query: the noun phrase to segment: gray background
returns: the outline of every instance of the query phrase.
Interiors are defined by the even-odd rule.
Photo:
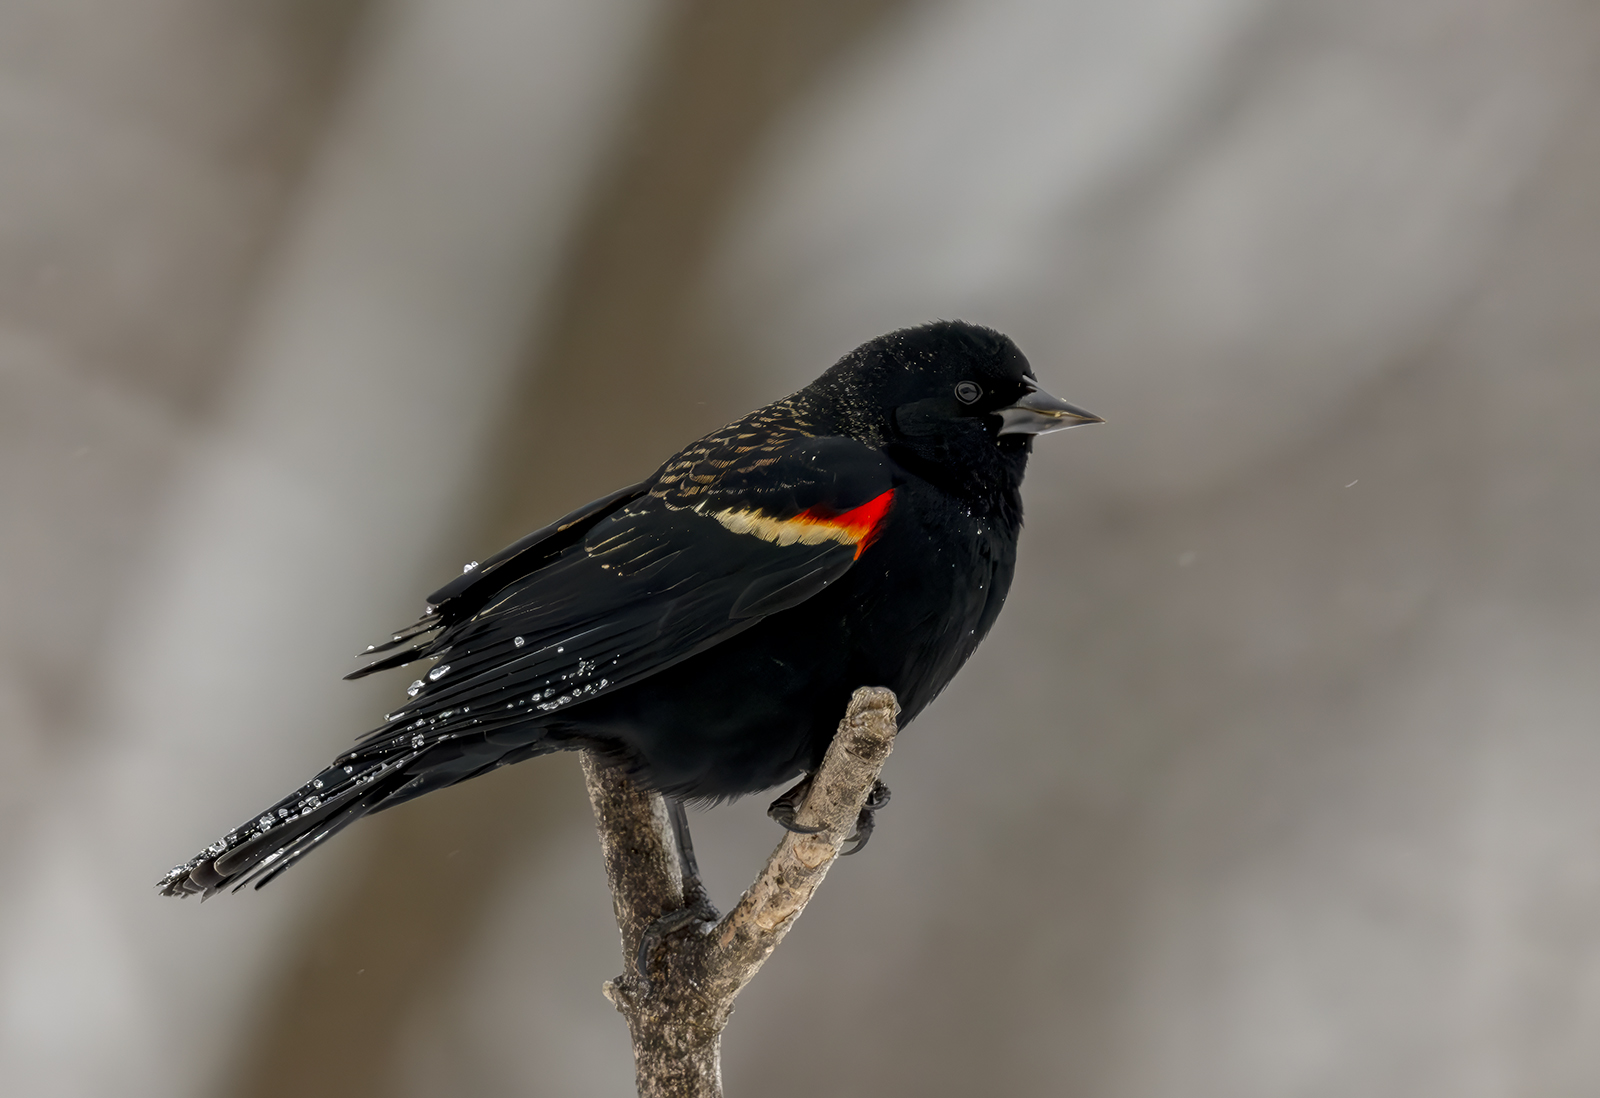
[[[10,0],[0,23],[0,1093],[31,1096],[618,1095],[631,1087],[625,1029],[598,990],[621,964],[581,781],[570,757],[508,770],[367,822],[263,893],[175,905],[149,887],[165,868],[309,774],[393,702],[404,680],[341,684],[351,653],[414,616],[422,593],[522,531],[648,470],[679,444],[803,383],[859,341],[900,325],[959,315],[1011,333],[1050,389],[1107,417],[1109,425],[1041,440],[1025,489],[1029,522],[1011,602],[984,650],[902,741],[885,774],[897,794],[868,853],[842,865],[740,1005],[724,1042],[729,1094],[1503,1098],[1600,1093],[1600,489],[1600,10],[1579,0],[346,0]],[[756,797],[694,820],[710,886],[730,904],[777,838]]]

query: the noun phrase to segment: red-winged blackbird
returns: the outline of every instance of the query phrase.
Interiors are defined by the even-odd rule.
[[[691,444],[645,480],[597,500],[502,550],[432,594],[423,618],[371,652],[393,651],[348,678],[431,658],[438,661],[409,687],[410,701],[308,783],[170,872],[158,885],[166,895],[207,894],[254,879],[260,887],[354,819],[501,766],[558,750],[592,748],[630,767],[644,783],[676,798],[718,799],[772,787],[818,766],[855,687],[890,686],[902,704],[902,725],[916,716],[950,680],[992,626],[1011,583],[1022,516],[1020,486],[1034,435],[1101,420],[1040,390],[1015,343],[995,331],[959,322],[942,322],[885,335],[856,349],[807,387]]]

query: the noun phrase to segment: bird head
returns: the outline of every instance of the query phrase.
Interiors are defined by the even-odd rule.
[[[877,447],[920,474],[968,497],[1019,483],[1034,436],[1104,420],[1041,389],[1026,358],[1011,339],[989,328],[958,321],[942,321],[893,332],[863,344],[835,365],[811,387],[841,422],[844,432]]]

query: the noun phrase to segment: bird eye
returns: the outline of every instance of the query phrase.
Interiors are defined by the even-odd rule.
[[[972,404],[981,398],[983,392],[980,386],[970,381],[962,381],[955,386],[954,391],[957,398],[964,404]]]

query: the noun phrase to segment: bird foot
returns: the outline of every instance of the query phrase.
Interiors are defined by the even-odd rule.
[[[767,810],[768,816],[792,833],[808,835],[817,834],[825,830],[823,827],[801,825],[795,822],[796,814],[810,791],[813,781],[813,775],[808,775],[770,804]]]
[[[667,938],[695,924],[715,924],[721,916],[702,890],[697,889],[685,905],[658,918],[647,927],[641,936],[635,958],[635,966],[639,977],[647,989],[650,983],[649,961],[654,950],[665,942]]]
[[[840,856],[849,856],[860,852],[866,846],[875,827],[875,813],[887,805],[891,796],[890,789],[879,779],[874,784],[858,816],[853,833],[844,841],[855,844],[846,849],[841,850]]]

